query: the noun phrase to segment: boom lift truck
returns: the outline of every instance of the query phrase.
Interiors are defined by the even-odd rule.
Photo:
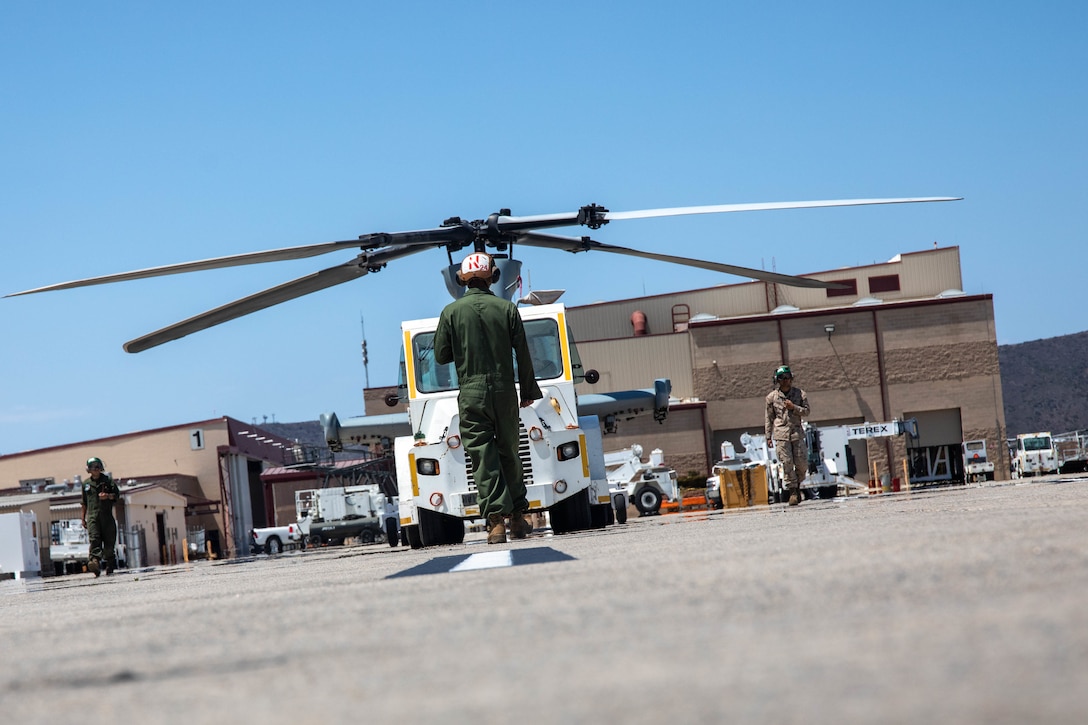
[[[805,424],[806,437],[809,451],[809,473],[801,488],[814,489],[819,498],[832,498],[837,494],[839,486],[854,489],[868,490],[868,486],[856,480],[857,466],[848,441],[907,435],[916,439],[918,435],[917,419],[912,418],[904,420],[894,419],[888,422],[865,423],[850,425],[818,427]]]

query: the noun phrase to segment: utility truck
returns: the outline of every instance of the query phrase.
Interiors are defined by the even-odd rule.
[[[59,575],[81,571],[89,559],[89,535],[80,518],[54,521],[51,526],[51,541],[49,551],[50,559],[53,563],[55,574]]]
[[[622,490],[634,504],[641,516],[655,515],[659,513],[663,501],[679,501],[678,478],[676,472],[665,465],[663,453],[660,449],[651,450],[648,462],[642,462],[643,450],[641,445],[635,444],[628,448],[610,452],[604,454],[604,461],[607,471],[607,478],[613,490]]]
[[[397,538],[395,524],[391,536],[386,529],[386,497],[375,483],[355,486],[301,490],[296,492],[296,509],[297,519],[310,545],[341,544],[348,538],[357,538],[362,544],[371,544],[386,536],[394,544]]]
[[[1059,468],[1058,455],[1051,432],[1034,432],[1016,436],[1012,465],[1014,478],[1022,478],[1053,473],[1057,473]]]
[[[656,380],[653,389],[577,397],[574,384],[584,380],[593,384],[600,376],[593,370],[584,370],[567,325],[564,305],[553,302],[518,308],[522,318],[536,376],[543,398],[520,410],[520,452],[530,512],[547,512],[554,534],[607,526],[627,504],[622,492],[611,492],[605,471],[601,423],[614,426],[617,416],[631,416],[650,409],[658,421],[667,415],[671,384],[666,379]],[[334,413],[321,416],[329,448],[340,451],[345,443],[369,442],[394,435],[393,446],[399,493],[399,523],[411,548],[460,543],[464,538],[466,522],[482,518],[472,468],[461,441],[457,399],[458,385],[454,364],[437,364],[433,350],[438,318],[402,322],[401,382],[392,404],[407,402],[407,414],[361,417],[340,422]]]

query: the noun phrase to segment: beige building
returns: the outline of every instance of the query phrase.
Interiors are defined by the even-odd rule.
[[[133,556],[138,550],[138,563],[149,565],[184,560],[184,544],[198,538],[204,542],[200,552],[222,557],[249,552],[249,529],[273,523],[259,475],[267,468],[305,462],[312,454],[293,442],[227,416],[193,423],[0,456],[0,489],[12,495],[0,496],[0,510],[34,510],[38,518],[43,551],[43,569],[49,560],[48,551],[51,523],[80,517],[79,493],[86,459],[98,456],[121,487],[123,501],[116,507],[121,543]]]
[[[741,433],[763,433],[764,398],[770,390],[773,371],[782,363],[792,366],[796,384],[806,391],[813,411],[810,422],[821,426],[915,418],[919,424],[919,438],[885,438],[851,443],[861,479],[890,470],[897,479],[903,476],[905,461],[913,484],[955,480],[962,476],[961,441],[983,438],[1001,479],[1007,476],[1008,458],[992,295],[964,295],[957,246],[900,255],[885,263],[805,275],[842,285],[841,289],[809,289],[754,282],[568,308],[568,318],[585,365],[601,372],[597,386],[580,385],[580,392],[649,387],[655,378],[670,377],[674,397],[680,400],[663,426],[642,418],[620,423],[617,435],[604,438],[606,451],[641,443],[645,449],[660,448],[681,477],[704,477],[726,439],[740,449]]]

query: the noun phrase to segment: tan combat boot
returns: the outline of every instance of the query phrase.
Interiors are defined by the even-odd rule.
[[[515,512],[510,515],[509,530],[513,539],[524,539],[533,531],[533,526],[525,517],[524,512]]]
[[[90,558],[87,564],[87,570],[92,573],[93,573],[96,578],[100,576],[100,562],[94,558]]]
[[[487,544],[499,544],[507,542],[506,528],[504,522],[504,518],[502,514],[492,514],[488,516],[488,531]]]
[[[788,506],[797,506],[800,502],[800,491],[799,487],[792,487],[788,489],[789,494]]]

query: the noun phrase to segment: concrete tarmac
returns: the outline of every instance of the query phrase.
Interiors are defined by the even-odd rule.
[[[49,579],[0,582],[0,718],[5,723],[107,722],[432,723],[1088,723],[1088,477],[1046,479],[722,512],[702,512],[637,519],[607,529],[561,536],[537,533],[525,541],[489,547],[474,536],[465,545],[415,551],[376,544],[130,571],[96,579],[88,574]],[[471,554],[470,570],[448,571]]]

